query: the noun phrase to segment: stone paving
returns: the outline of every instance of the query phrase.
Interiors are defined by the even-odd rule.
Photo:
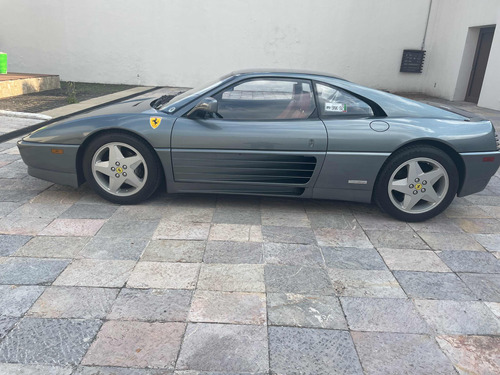
[[[495,175],[484,192],[455,200],[448,210],[435,219],[422,223],[397,222],[380,212],[375,206],[343,202],[201,195],[167,195],[161,192],[145,203],[135,206],[117,206],[102,200],[85,186],[75,189],[54,185],[28,176],[13,141],[0,144],[0,374],[59,375],[113,375],[372,374],[500,374],[500,174]]]

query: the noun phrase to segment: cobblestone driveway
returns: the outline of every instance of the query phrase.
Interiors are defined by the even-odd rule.
[[[136,206],[115,206],[100,199],[85,186],[77,190],[51,184],[29,177],[13,143],[0,143],[0,374],[58,375],[261,374],[413,374],[500,373],[500,174],[495,175],[485,192],[456,200],[444,214],[426,223],[411,224],[394,221],[370,205],[322,201],[199,195],[157,195],[145,204]]]

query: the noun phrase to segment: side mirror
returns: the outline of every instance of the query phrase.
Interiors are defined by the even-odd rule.
[[[198,112],[202,112],[205,114],[217,114],[218,110],[218,104],[217,100],[211,97],[205,97],[194,107],[188,112],[187,116],[190,117]]]

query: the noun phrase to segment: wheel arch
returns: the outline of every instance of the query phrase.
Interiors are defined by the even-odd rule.
[[[409,142],[401,146],[392,152],[383,164],[379,170],[373,187],[371,201],[374,202],[375,191],[381,174],[383,170],[392,157],[394,155],[404,149],[409,147],[420,146],[432,146],[439,149],[447,154],[452,160],[454,162],[459,174],[459,182],[458,191],[460,191],[462,187],[464,181],[465,175],[465,164],[462,158],[458,152],[454,148],[447,144],[441,141],[433,139],[427,139],[423,140],[417,140]]]
[[[155,156],[160,166],[163,166],[157,154],[150,142],[145,138],[139,134],[133,131],[126,129],[110,128],[102,129],[92,133],[86,137],[79,147],[77,152],[76,161],[76,168],[78,181],[78,185],[84,184],[85,180],[83,169],[83,157],[86,149],[91,142],[98,137],[107,134],[124,134],[133,136],[144,142],[151,150]],[[163,167],[159,169],[164,173]],[[164,175],[160,177],[164,179]]]

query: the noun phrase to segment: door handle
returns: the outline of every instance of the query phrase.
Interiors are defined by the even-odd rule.
[[[315,144],[314,139],[309,139],[309,142],[308,143],[310,148],[313,148],[314,146],[314,142]]]

